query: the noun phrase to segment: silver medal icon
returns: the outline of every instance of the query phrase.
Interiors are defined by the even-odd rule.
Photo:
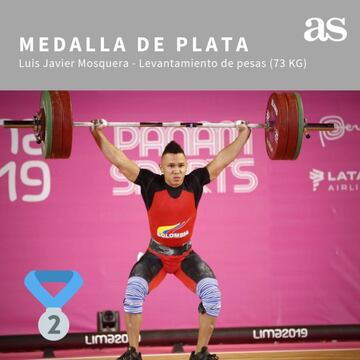
[[[78,272],[71,270],[33,270],[28,273],[24,279],[24,283],[26,287],[30,292],[46,309],[45,313],[42,314],[38,321],[38,329],[41,335],[46,339],[52,341],[56,341],[65,337],[69,330],[69,321],[66,315],[62,312],[62,308],[82,286],[83,282],[82,278]],[[47,282],[54,283],[65,283],[65,285],[55,296],[51,295],[42,284]]]
[[[52,341],[56,341],[61,339],[66,336],[69,330],[69,321],[66,315],[62,312],[61,308],[53,308],[49,307],[40,317],[38,323],[38,328],[41,335],[46,339]]]

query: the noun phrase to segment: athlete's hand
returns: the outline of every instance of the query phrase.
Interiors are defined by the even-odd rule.
[[[108,125],[107,121],[104,119],[95,119],[91,121],[92,124],[91,129],[92,133],[94,131],[98,131],[103,129],[104,128]]]
[[[239,131],[239,135],[244,132],[246,131],[248,135],[246,136],[249,136],[251,131],[251,129],[248,125],[248,122],[243,120],[239,120],[235,122],[236,127]]]
[[[247,128],[248,126],[248,122],[243,120],[238,120],[235,122],[236,128],[240,129],[241,128],[245,128],[243,127]]]

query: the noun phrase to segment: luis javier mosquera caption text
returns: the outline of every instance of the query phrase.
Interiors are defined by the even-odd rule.
[[[235,54],[244,54],[250,52],[245,37],[239,36],[229,36],[198,38],[194,37],[177,37],[171,40],[167,40],[163,37],[138,37],[132,41],[126,40],[122,37],[117,37],[111,40],[104,37],[95,38],[87,37],[83,38],[77,37],[68,38],[58,37],[32,37],[19,37],[19,50],[23,56],[31,54],[31,58],[19,59],[19,68],[30,69],[42,68],[49,69],[67,68],[86,69],[96,69],[105,70],[109,68],[125,69],[130,67],[142,69],[189,69],[224,68],[237,70],[248,69],[263,69],[280,70],[284,68],[293,69],[306,69],[307,63],[305,58],[236,59],[226,58],[226,55],[230,57]],[[119,59],[97,59],[96,54],[107,55],[105,54],[128,55],[131,60],[123,58]],[[196,54],[223,54],[225,58],[218,60],[208,58],[200,60],[196,59]],[[163,59],[151,59],[134,58],[134,54],[139,55],[148,53],[164,55]],[[165,50],[169,50],[174,54],[181,54],[187,56],[186,60],[167,57]],[[58,54],[69,55],[71,59],[63,57],[59,58]],[[73,60],[74,55],[84,55]],[[47,54],[58,58],[43,57]],[[42,54],[42,59],[36,58],[38,54]]]

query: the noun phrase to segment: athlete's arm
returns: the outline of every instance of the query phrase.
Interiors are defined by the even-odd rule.
[[[140,170],[139,166],[133,161],[128,158],[121,149],[116,148],[107,138],[103,131],[104,126],[101,120],[93,120],[93,125],[90,130],[98,146],[103,153],[106,159],[120,170],[121,173],[129,180],[133,182],[135,181],[139,174]]]
[[[234,141],[219,152],[216,156],[207,166],[208,171],[210,176],[210,180],[215,179],[222,171],[226,167],[237,157],[250,135],[251,131],[249,127],[245,124],[239,124],[239,132],[238,136]]]

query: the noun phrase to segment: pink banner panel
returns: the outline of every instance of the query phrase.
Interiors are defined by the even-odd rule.
[[[302,91],[302,95],[307,122],[336,123],[336,130],[330,133],[312,133],[310,139],[304,139],[300,155],[297,161],[272,161],[267,158],[263,129],[254,129],[248,142],[239,156],[220,176],[204,188],[192,241],[194,248],[214,270],[222,290],[223,306],[217,325],[221,327],[300,325],[356,324],[360,322],[360,118],[360,92],[318,91]],[[0,335],[38,333],[37,321],[45,309],[24,287],[24,278],[31,270],[74,270],[81,274],[85,284],[63,308],[70,321],[70,332],[96,331],[96,312],[108,309],[121,310],[121,325],[124,330],[122,303],[127,279],[133,263],[147,247],[150,237],[146,210],[137,186],[127,181],[101,154],[87,128],[74,128],[72,156],[67,160],[44,159],[30,129],[6,129],[0,128],[0,207],[1,211],[0,244]],[[74,121],[88,121],[95,118],[104,118],[110,121],[146,121],[219,122],[243,119],[257,123],[264,122],[267,101],[270,91],[72,91],[71,95]],[[111,141],[142,167],[158,172],[159,157],[166,143],[175,138],[183,146],[189,161],[189,170],[206,165],[236,134],[236,129],[108,128],[104,130]],[[147,297],[144,307],[143,329],[197,328],[197,308],[199,300],[172,275],[168,275],[161,285]],[[30,119],[39,108],[40,92],[32,91],[0,92],[0,119]]]

